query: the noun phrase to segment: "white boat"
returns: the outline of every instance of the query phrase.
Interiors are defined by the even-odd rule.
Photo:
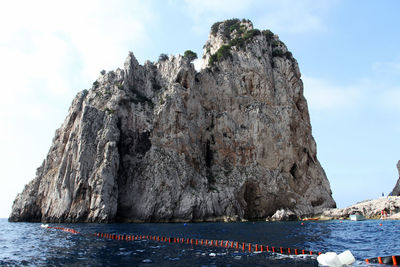
[[[359,214],[351,214],[350,216],[350,220],[356,221],[360,221],[365,220],[365,217],[363,215]]]

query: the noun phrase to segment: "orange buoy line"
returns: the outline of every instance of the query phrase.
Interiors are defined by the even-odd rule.
[[[229,248],[233,248],[237,250],[252,252],[268,252],[284,254],[289,255],[318,255],[322,253],[316,252],[311,251],[301,250],[301,253],[298,253],[298,249],[293,249],[280,247],[279,249],[266,245],[249,243],[243,242],[239,245],[238,241],[223,240],[195,239],[191,238],[173,237],[156,236],[142,235],[122,235],[106,233],[94,233],[93,235],[100,238],[108,239],[125,241],[146,240],[150,240],[158,242],[179,243],[184,244],[188,244],[198,246],[203,246]],[[48,227],[46,228],[61,230],[71,233],[75,234],[79,234],[81,233],[71,228],[57,227]]]
[[[198,239],[178,237],[152,236],[146,235],[121,235],[106,233],[94,233],[93,235],[97,237],[102,238],[116,240],[130,241],[141,240],[150,240],[158,242],[179,243],[183,244],[187,244],[199,246],[217,247],[228,248],[233,248],[237,250],[252,252],[268,252],[284,254],[289,255],[318,255],[322,252],[316,252],[304,250],[301,250],[301,253],[298,253],[298,249],[294,249],[279,247],[279,249],[266,245],[249,243],[243,242],[239,245],[239,241],[224,240],[202,239]],[[75,234],[79,234],[81,233],[71,228],[57,227],[46,227],[52,229],[63,230],[63,231]]]
[[[107,239],[128,241],[145,240],[150,240],[158,242],[178,243],[199,246],[230,248],[237,250],[252,252],[265,252],[276,253],[286,255],[313,255],[317,256],[323,253],[319,252],[281,247],[277,248],[272,246],[226,240],[199,239],[176,237],[155,236],[143,235],[121,235],[106,233],[94,233],[93,235],[97,237]],[[397,266],[400,262],[400,255],[396,256],[388,256],[365,259],[365,263],[376,263]],[[74,234],[81,234],[81,233],[71,228],[57,227],[48,227],[47,228],[59,230]]]
[[[400,255],[396,255],[398,256],[389,256],[379,257],[367,259],[365,260],[367,264],[368,263],[376,263],[389,265],[398,266],[398,265],[400,262]]]
[[[79,234],[81,233],[75,230],[70,228],[58,227],[47,227],[47,228],[60,230],[71,233],[75,234]]]
[[[240,243],[236,241],[226,240],[200,239],[187,238],[177,237],[173,237],[134,235],[120,235],[100,233],[93,234],[97,237],[109,239],[130,241],[137,240],[150,240],[158,242],[178,243],[183,244],[188,244],[197,246],[216,247],[229,248],[233,248],[237,250],[252,252],[266,252],[277,253],[287,255],[314,255],[316,256],[321,254],[321,252],[317,252],[305,250],[301,250],[300,254],[298,249],[285,248],[281,247],[277,248],[266,245],[249,243],[243,242]]]

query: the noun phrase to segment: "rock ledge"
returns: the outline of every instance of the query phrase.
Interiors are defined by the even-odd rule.
[[[325,211],[320,215],[320,219],[324,219],[328,220],[333,219],[348,219],[350,214],[357,212],[361,213],[368,219],[380,219],[382,210],[386,211],[389,216],[391,211],[392,214],[391,219],[400,219],[400,196],[390,196],[388,197],[383,197],[373,200],[369,200],[363,201],[354,205],[341,209],[329,209]]]

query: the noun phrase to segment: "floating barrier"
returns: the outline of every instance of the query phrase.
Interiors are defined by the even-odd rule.
[[[43,227],[46,228],[53,229],[62,230],[62,231],[71,233],[75,234],[79,234],[81,233],[75,230],[70,228],[58,227],[52,227],[46,226],[48,227]]]
[[[367,262],[365,263],[374,263],[390,265],[397,266],[399,263],[400,265],[400,255],[396,255],[398,256],[387,256],[372,258],[364,260]]]
[[[238,250],[246,251],[250,252],[265,252],[276,253],[286,255],[310,255],[317,256],[321,254],[321,252],[280,247],[275,247],[261,244],[257,244],[242,242],[227,240],[199,239],[176,237],[151,236],[135,235],[119,235],[103,233],[95,233],[92,235],[101,238],[126,241],[143,240],[149,240],[159,242],[177,243],[190,245],[211,247],[232,248]]]
[[[149,240],[160,242],[187,244],[198,246],[230,248],[237,250],[252,252],[266,252],[287,255],[301,255],[318,256],[322,254],[322,252],[318,252],[306,250],[301,250],[297,248],[293,249],[293,248],[276,247],[267,245],[249,243],[227,240],[219,240],[199,239],[176,237],[153,236],[145,235],[121,235],[106,233],[93,233],[95,237],[114,240],[126,241]],[[400,262],[400,256],[386,256],[382,257],[370,258],[365,260],[366,263],[383,264],[397,266]],[[44,228],[60,230],[74,234],[81,234],[81,233],[71,228],[57,227],[51,227],[46,225]]]
[[[356,261],[354,257],[350,251],[348,250],[347,250],[342,253],[338,255],[334,252],[329,252],[322,254],[317,257],[317,260],[320,265],[327,266],[335,267],[340,266],[346,266],[351,265]]]

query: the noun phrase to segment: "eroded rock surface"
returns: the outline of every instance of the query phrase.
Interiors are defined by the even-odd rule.
[[[399,175],[399,179],[398,179],[396,184],[391,194],[391,195],[396,196],[400,196],[400,162],[399,160],[397,164],[397,168]]]
[[[389,218],[395,219],[399,219],[400,211],[400,197],[396,196],[396,197],[390,196],[392,197],[383,197],[376,199],[363,201],[354,205],[352,205],[346,208],[338,209],[328,209],[323,212],[320,217],[322,219],[348,219],[350,214],[359,213],[363,215],[369,219],[379,219],[381,216],[381,211],[385,211],[389,215],[393,215]]]
[[[268,31],[256,31],[250,21],[228,20],[214,25],[204,48],[204,68],[198,73],[186,57],[172,56],[140,65],[131,52],[122,69],[103,73],[95,82],[90,90],[81,92],[75,97],[64,124],[57,130],[50,150],[35,178],[14,201],[10,221],[84,222],[149,221],[159,222],[256,219],[269,217],[282,209],[291,216],[301,216],[319,213],[326,208],[335,206],[329,183],[316,155],[316,145],[312,135],[307,103],[303,95],[303,87],[297,62],[277,36]]]

